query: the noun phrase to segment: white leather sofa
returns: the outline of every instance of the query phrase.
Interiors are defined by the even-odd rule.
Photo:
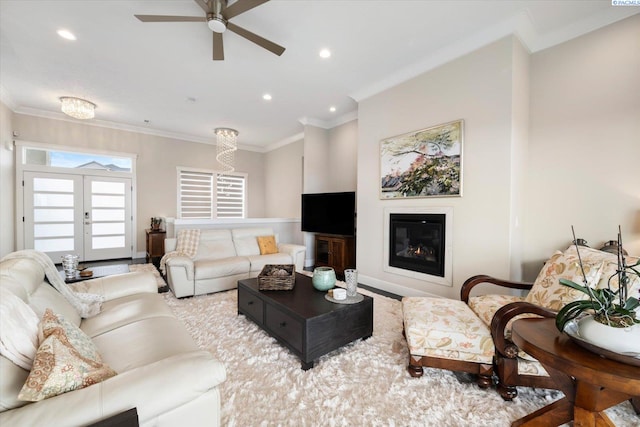
[[[169,258],[166,263],[166,275],[169,286],[175,296],[179,298],[228,290],[237,287],[237,281],[248,278],[257,277],[266,264],[294,264],[296,271],[303,271],[306,247],[302,245],[279,243],[278,238],[270,228],[240,228],[236,229],[205,229],[201,230],[197,254],[193,259],[183,256]],[[257,240],[258,236],[270,236],[275,235],[278,253],[261,255]],[[177,243],[177,239],[168,237],[165,241],[165,253],[175,250]]]
[[[198,348],[182,323],[173,314],[157,291],[157,285],[151,273],[130,273],[84,281],[82,291],[101,294],[105,297],[100,314],[82,320],[75,309],[45,280],[44,270],[37,262],[25,258],[6,260],[0,263],[0,286],[26,302],[40,319],[47,308],[76,325],[92,339],[102,359],[118,374],[101,382],[36,402],[18,401],[18,395],[29,373],[4,356],[0,356],[0,426],[84,426],[107,419],[135,407],[141,426],[218,426],[220,422],[220,395],[217,387],[226,379],[225,367],[208,352]],[[0,328],[6,327],[7,319],[0,319]]]

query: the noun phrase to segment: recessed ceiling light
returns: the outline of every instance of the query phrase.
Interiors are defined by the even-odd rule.
[[[263,99],[267,101],[268,101],[272,100],[272,96],[269,94],[267,93],[263,95]]]
[[[322,58],[326,58],[324,59],[331,57],[331,52],[330,50],[325,48],[325,49],[320,50],[319,55]]]
[[[336,107],[335,106],[331,106],[329,109],[330,112],[334,112],[336,111]]]
[[[57,31],[57,34],[61,37],[65,39],[74,41],[76,40],[76,36],[72,33],[69,31],[65,29],[61,29]]]

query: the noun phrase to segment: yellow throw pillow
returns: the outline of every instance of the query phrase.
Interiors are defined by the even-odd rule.
[[[257,236],[257,240],[261,255],[265,255],[278,253],[278,250],[276,244],[275,238],[274,234],[269,236]]]
[[[47,309],[40,323],[41,335],[40,345],[35,356],[32,369],[23,387],[19,394],[18,399],[25,401],[38,401],[70,391],[83,388],[100,382],[116,375],[116,372],[103,362],[95,346],[89,337],[75,325]]]

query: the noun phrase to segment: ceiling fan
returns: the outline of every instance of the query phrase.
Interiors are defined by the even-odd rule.
[[[227,7],[227,0],[195,0],[198,5],[203,9],[206,14],[204,17],[180,16],[147,15],[133,15],[143,22],[207,22],[208,27],[213,31],[213,60],[224,60],[223,34],[227,29],[262,47],[279,56],[285,51],[285,48],[232,23],[229,20],[270,0],[238,0]]]

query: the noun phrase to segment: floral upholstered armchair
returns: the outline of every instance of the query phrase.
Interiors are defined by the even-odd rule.
[[[606,286],[609,279],[615,273],[617,265],[617,255],[582,246],[573,245],[563,252],[557,251],[545,264],[533,283],[526,283],[503,280],[485,275],[480,275],[469,278],[461,287],[461,298],[484,323],[489,326],[495,347],[494,371],[498,378],[498,391],[504,400],[511,400],[517,396],[517,386],[541,387],[555,389],[556,386],[540,363],[535,359],[518,348],[511,340],[511,325],[516,318],[541,316],[554,318],[560,309],[569,302],[584,298],[584,294],[571,288],[561,285],[558,280],[562,278],[579,283],[583,283],[583,277],[579,262],[577,249],[579,250],[588,285],[594,287]],[[526,296],[504,295],[494,294],[471,296],[472,289],[483,282],[510,289],[530,291]],[[639,287],[640,283],[636,283],[632,288]]]

